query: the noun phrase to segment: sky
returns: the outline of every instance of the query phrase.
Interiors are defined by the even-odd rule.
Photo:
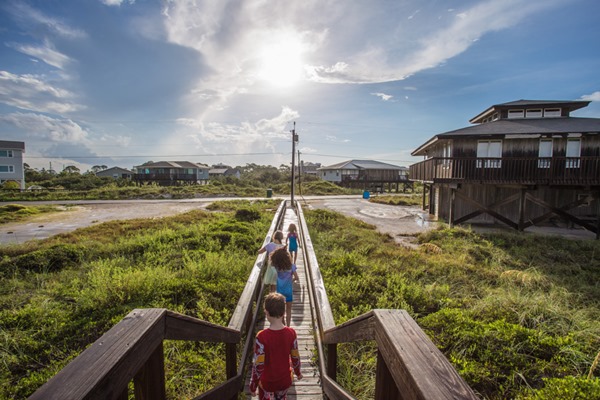
[[[571,116],[600,117],[600,2],[596,0],[320,0],[287,1],[247,0],[0,0],[0,140],[25,141],[25,161],[31,168],[60,170],[72,164],[85,172],[97,164],[131,169],[148,161],[188,161],[212,165],[291,165],[293,129],[299,135],[295,156],[304,161],[329,165],[352,159],[371,159],[405,167],[420,160],[410,153],[436,134],[468,126],[471,118],[492,105],[517,100],[592,100],[591,104]]]

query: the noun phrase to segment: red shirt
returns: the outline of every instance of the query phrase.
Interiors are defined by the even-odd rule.
[[[300,361],[297,340],[297,336],[295,330],[287,326],[280,330],[276,330],[266,329],[258,332],[256,339],[254,350],[254,358],[250,389],[255,392],[259,381],[263,390],[270,392],[282,390],[289,388],[292,383],[292,368],[298,377],[300,374]]]

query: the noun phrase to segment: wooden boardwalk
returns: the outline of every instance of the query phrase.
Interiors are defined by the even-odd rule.
[[[295,380],[288,393],[288,399],[311,400],[322,400],[323,396],[318,369],[316,363],[316,357],[314,331],[311,314],[311,306],[307,286],[307,274],[305,268],[303,250],[300,246],[296,263],[299,279],[299,283],[294,283],[291,327],[297,331],[301,362],[301,370],[304,378],[301,381]],[[299,226],[297,214],[292,208],[286,209],[283,225],[281,229],[287,236],[287,228],[291,222]],[[251,373],[251,368],[249,368],[249,372],[246,379],[245,392],[247,399],[251,398],[248,387]],[[268,327],[268,322],[266,318],[258,322],[257,327],[257,331]]]

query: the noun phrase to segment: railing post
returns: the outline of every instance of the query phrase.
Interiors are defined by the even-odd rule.
[[[165,381],[163,344],[161,343],[134,377],[134,384],[135,400],[166,400]]]
[[[236,343],[226,343],[226,374],[228,380],[236,376],[237,374],[237,362]],[[231,398],[230,400],[235,400],[238,398],[237,395]]]
[[[380,351],[378,349],[377,354],[376,376],[375,389],[375,400],[402,400],[400,393]]]
[[[336,378],[337,372],[337,344],[328,344],[327,347],[327,375],[336,382],[337,376]]]

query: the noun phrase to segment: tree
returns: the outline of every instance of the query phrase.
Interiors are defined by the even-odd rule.
[[[63,170],[63,172],[70,174],[76,174],[80,173],[80,169],[77,167],[73,165],[68,165],[70,166],[66,166]]]

